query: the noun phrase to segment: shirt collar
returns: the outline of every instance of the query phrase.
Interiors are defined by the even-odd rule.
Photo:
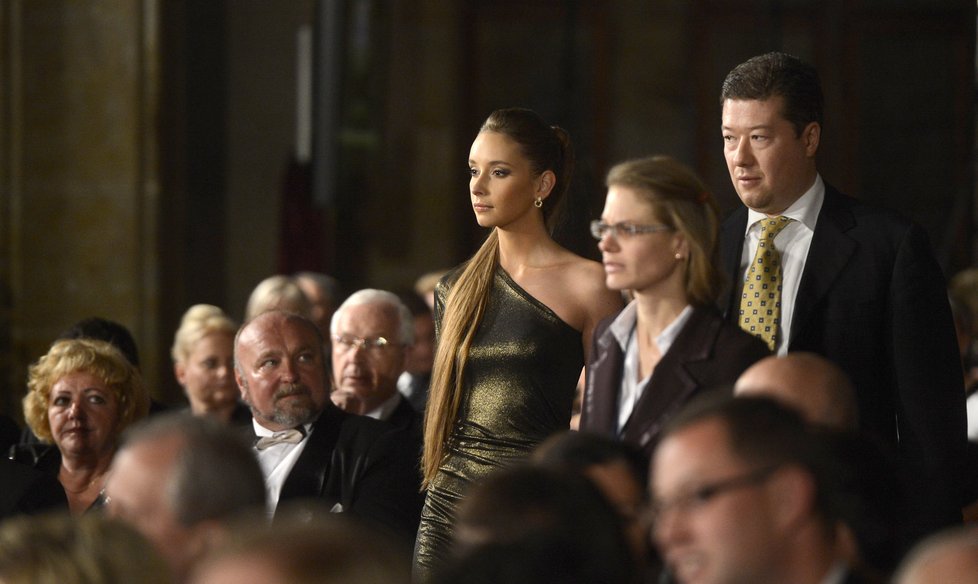
[[[800,224],[805,225],[809,230],[814,231],[820,209],[824,200],[825,192],[825,185],[820,175],[816,174],[815,180],[812,186],[780,215],[793,219]],[[768,217],[765,214],[748,208],[747,224],[745,232],[759,221]]]
[[[276,433],[276,432],[263,426],[256,420],[252,417],[253,426],[256,437],[264,437],[271,436]],[[308,423],[301,425],[305,431],[305,435],[308,436],[311,431],[313,423]]]
[[[679,334],[690,317],[693,311],[692,306],[687,305],[679,315],[656,337],[655,341],[659,348],[661,354],[665,354],[671,346]]]
[[[627,351],[628,345],[637,321],[637,301],[633,300],[627,305],[609,326],[609,330],[620,346],[623,352]],[[687,305],[681,313],[654,339],[662,354],[666,353],[692,314],[692,306]]]
[[[625,306],[611,324],[608,329],[620,346],[625,352],[630,337],[635,326],[637,315],[637,305],[635,299]]]
[[[364,414],[365,416],[380,420],[387,420],[393,413],[399,404],[401,399],[401,394],[395,390],[392,396],[386,400],[373,410]]]

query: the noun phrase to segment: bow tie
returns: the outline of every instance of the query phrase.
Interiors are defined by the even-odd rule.
[[[276,432],[270,436],[265,436],[257,439],[254,446],[260,451],[276,444],[281,444],[285,443],[292,444],[297,444],[303,440],[306,434],[304,427],[300,426],[295,428],[282,431]]]

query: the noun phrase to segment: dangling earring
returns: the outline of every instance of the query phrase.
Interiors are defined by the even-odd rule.
[[[543,205],[543,201],[541,197],[537,197],[534,201],[534,206],[537,208],[541,208]]]

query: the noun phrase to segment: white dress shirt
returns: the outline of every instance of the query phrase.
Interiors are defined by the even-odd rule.
[[[391,397],[386,400],[373,410],[362,415],[382,421],[388,420],[397,408],[402,398],[401,394],[399,392],[395,391]]]
[[[972,393],[966,400],[967,424],[967,432],[969,440],[978,441],[978,393]]]
[[[275,444],[261,450],[255,451],[265,479],[269,516],[274,515],[284,483],[308,442],[308,438],[313,424],[305,424],[306,435],[298,444],[284,443]],[[271,436],[274,432],[266,428],[253,419],[254,430],[257,437]]]
[[[620,345],[624,355],[623,371],[618,403],[618,434],[623,429],[650,380],[653,372],[643,379],[639,380],[639,351],[634,332],[637,324],[637,301],[632,300],[621,312],[608,328]],[[692,307],[687,305],[684,310],[654,339],[661,355],[665,355],[692,314]]]
[[[786,354],[790,341],[790,334],[794,307],[801,279],[820,210],[824,201],[825,187],[820,175],[816,175],[815,183],[781,215],[793,219],[775,238],[774,245],[781,255],[782,275],[781,309],[780,326],[777,338],[776,354],[781,355]],[[757,223],[768,216],[748,208],[747,226],[741,261],[741,287],[745,280],[757,249],[760,235],[760,225]]]

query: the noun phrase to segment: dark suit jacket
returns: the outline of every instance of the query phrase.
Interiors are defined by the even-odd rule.
[[[420,413],[413,408],[409,400],[402,395],[399,395],[400,399],[397,406],[388,419],[383,421],[398,429],[420,431],[422,426],[422,417]]]
[[[67,498],[63,489],[56,476],[4,458],[0,458],[0,520],[20,514],[34,514],[52,510],[68,510]]]
[[[404,431],[370,418],[347,413],[329,403],[314,424],[306,445],[285,482],[280,495],[279,506],[290,501],[307,498],[321,499],[329,507],[340,504],[343,510],[367,520],[413,542],[418,526],[423,497],[420,491],[420,473],[418,453]]]
[[[689,319],[669,349],[656,366],[650,380],[623,429],[621,439],[638,446],[650,457],[666,422],[701,390],[725,386],[728,390],[744,370],[752,364],[770,354],[765,343],[724,320],[711,308],[699,307],[694,309]],[[609,328],[617,314],[603,319],[595,329],[592,356],[587,368],[587,380],[579,429],[617,438],[618,402],[624,363],[624,353]]]
[[[921,227],[893,212],[865,205],[826,184],[826,192],[800,283],[792,317],[789,351],[812,351],[837,363],[850,377],[856,388],[862,429],[875,433],[896,452],[917,484],[910,486],[913,498],[929,507],[921,518],[926,530],[960,521],[959,463],[963,458],[966,437],[964,399],[960,359],[957,350],[944,277]],[[736,319],[741,279],[739,270],[748,210],[742,206],[724,223],[721,235],[721,264],[732,285],[720,302],[728,318]]]

